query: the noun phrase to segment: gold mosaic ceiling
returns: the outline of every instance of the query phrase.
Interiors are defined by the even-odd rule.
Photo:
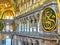
[[[11,12],[10,11],[12,11],[13,12],[13,14],[15,13],[15,7],[14,7],[14,3],[12,2],[12,0],[0,0],[0,19],[2,19],[1,17],[2,17],[2,15],[5,16],[3,15],[4,12],[9,12],[6,15],[10,14]],[[14,15],[13,15],[14,16]],[[3,19],[4,19],[4,18]]]

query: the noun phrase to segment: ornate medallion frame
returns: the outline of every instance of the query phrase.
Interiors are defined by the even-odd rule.
[[[40,23],[43,30],[43,31],[47,32],[51,32],[52,31],[56,28],[57,20],[57,16],[56,12],[52,7],[48,6],[44,8],[43,9],[41,13],[41,18],[40,16],[41,20]],[[54,13],[56,17],[55,18],[55,22],[54,27],[50,30],[48,30],[44,29],[42,22],[42,17],[43,13],[45,10],[45,9],[49,8],[53,11],[54,11]]]

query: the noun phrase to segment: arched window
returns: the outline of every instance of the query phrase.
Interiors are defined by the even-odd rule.
[[[1,19],[13,19],[14,18],[14,14],[12,10],[7,10],[3,12]]]

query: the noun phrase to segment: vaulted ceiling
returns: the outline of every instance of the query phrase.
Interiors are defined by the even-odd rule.
[[[14,1],[13,0],[0,0],[0,20],[3,14],[6,11],[6,12],[9,12],[7,13],[7,16],[9,13],[12,13],[10,11],[12,11],[14,13],[15,16],[15,9],[16,9],[16,4],[15,4],[16,3],[15,0]],[[14,2],[15,2],[15,3]]]
[[[10,11],[12,11],[15,17],[16,16],[16,14],[18,15],[18,12],[21,11],[19,9],[23,5],[31,0],[0,0],[0,19],[2,19],[2,14],[3,16],[5,15],[4,13],[6,12],[8,12],[7,15],[9,14],[10,15],[11,12]],[[24,3],[23,2],[24,2]],[[4,15],[3,15],[4,14]]]

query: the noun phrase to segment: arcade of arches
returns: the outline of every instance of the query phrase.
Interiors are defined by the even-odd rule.
[[[57,33],[56,29],[57,30],[55,26],[56,26],[56,17],[53,17],[57,15],[54,15],[56,13],[53,14],[52,12],[51,14],[51,9],[49,12],[49,8],[47,12],[45,10],[43,16],[41,17],[43,9],[45,8],[43,7],[47,7],[45,5],[45,3],[49,3],[47,4],[46,4],[48,7],[52,7],[52,11],[54,9],[54,12],[56,11],[57,13],[56,9],[57,11],[56,6],[58,4],[54,3],[58,1],[56,0],[0,0],[0,45],[58,45],[58,43],[60,40],[56,39],[58,38],[55,34]],[[42,30],[44,30],[45,29],[40,28],[43,26],[41,26],[42,24],[40,26],[40,23],[42,23],[41,21],[42,17],[43,19],[43,24],[44,27],[43,28],[45,27],[46,29],[45,30],[46,30],[49,25],[49,28],[48,29],[52,27],[52,25],[54,25],[54,28],[52,28],[53,32],[52,30],[51,33],[49,32],[51,29],[50,30],[46,32]],[[60,19],[60,14],[58,16]],[[22,16],[22,18],[19,17]],[[58,29],[59,31],[60,29],[60,28]],[[55,24],[52,23],[54,22]],[[60,27],[60,22],[59,25]],[[48,16],[47,14],[48,12]],[[47,19],[48,17],[48,21]],[[46,27],[44,26],[48,26]],[[53,4],[50,4],[51,3]],[[44,8],[41,8],[42,7]],[[52,17],[54,18],[51,18]],[[59,33],[60,35],[60,32]],[[53,34],[55,35],[52,35]],[[29,37],[30,36],[32,37]],[[47,38],[44,38],[45,37]]]

